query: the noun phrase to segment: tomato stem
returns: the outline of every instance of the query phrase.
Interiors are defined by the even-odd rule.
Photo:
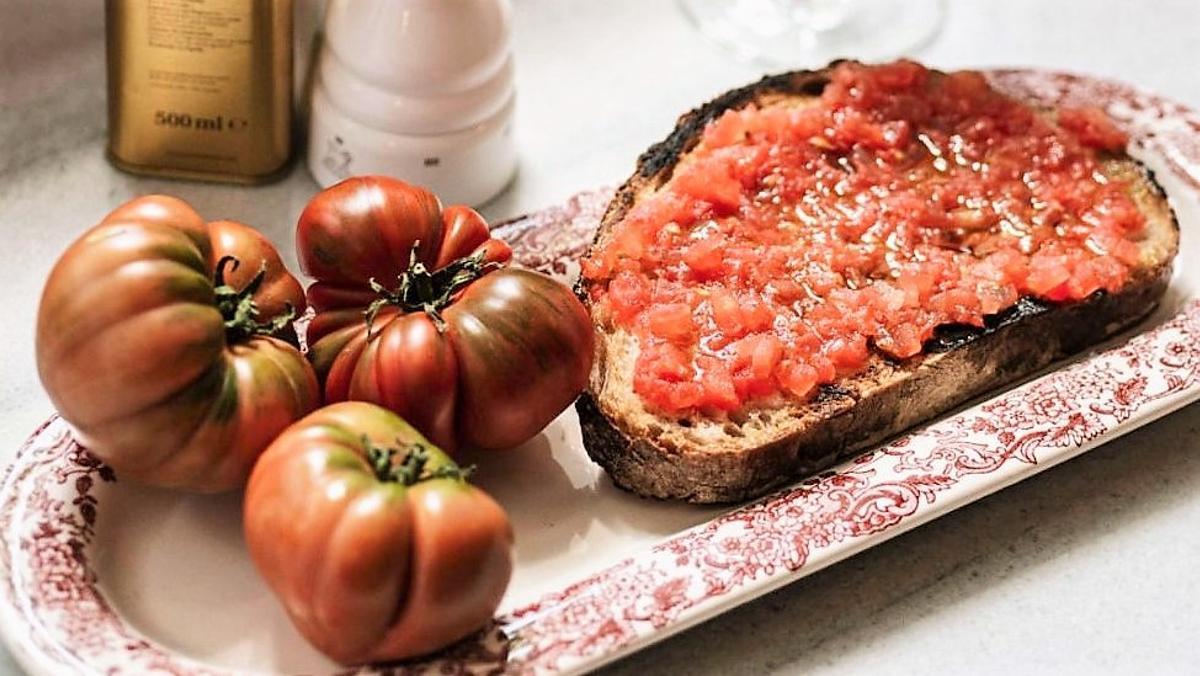
[[[419,242],[415,242],[411,251],[408,269],[398,276],[395,290],[389,289],[372,277],[369,281],[370,286],[379,296],[364,310],[369,334],[379,310],[388,305],[393,305],[406,312],[425,312],[440,332],[445,332],[445,323],[439,312],[451,303],[460,290],[491,270],[500,267],[500,263],[484,261],[486,250],[480,249],[471,255],[456,260],[439,269],[431,271],[417,257]]]
[[[285,312],[267,322],[258,321],[259,311],[253,297],[264,281],[266,272],[266,261],[262,262],[259,271],[239,292],[226,282],[227,273],[236,271],[241,262],[235,257],[226,255],[218,261],[214,274],[214,289],[217,307],[223,317],[227,342],[234,343],[243,341],[255,335],[275,335],[285,328],[295,317],[294,307],[289,303]]]
[[[367,450],[367,459],[377,479],[381,481],[400,483],[405,486],[411,486],[424,481],[445,478],[464,480],[474,471],[474,467],[460,468],[452,463],[439,466],[431,470],[426,469],[430,455],[425,445],[418,442],[405,443],[398,440],[396,442],[403,450],[392,447],[376,447],[364,434],[363,443]],[[402,452],[404,456],[398,463],[396,459]]]

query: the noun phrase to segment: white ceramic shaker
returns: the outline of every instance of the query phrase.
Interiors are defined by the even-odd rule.
[[[510,43],[511,6],[508,0],[330,0],[325,13],[324,39],[313,83],[308,158],[310,173],[324,187],[355,174],[384,174],[427,187],[439,195],[444,203],[481,204],[497,194],[512,178],[517,163],[511,128],[515,98],[513,64]]]

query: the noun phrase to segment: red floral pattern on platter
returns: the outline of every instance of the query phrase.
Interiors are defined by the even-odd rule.
[[[1173,173],[1196,188],[1200,188],[1200,113],[1185,106],[1116,81],[1098,79],[1076,74],[1041,72],[1015,69],[990,71],[988,77],[996,87],[1014,96],[1035,101],[1050,106],[1100,106],[1123,125],[1138,148],[1160,154]]]
[[[590,245],[614,191],[611,187],[577,193],[561,205],[551,207],[498,224],[493,231],[512,245],[515,258],[520,264],[556,277],[572,285],[580,272],[579,262]]]
[[[24,615],[26,625],[14,650],[40,653],[41,661],[50,660],[74,671],[82,661],[98,671],[139,669],[167,674],[189,674],[200,676],[215,673],[155,646],[122,622],[97,587],[97,577],[87,559],[102,496],[101,485],[115,481],[115,474],[73,439],[68,426],[55,415],[20,449],[0,488],[0,565],[8,573],[3,579],[3,598]],[[8,620],[5,628],[11,632],[15,626]],[[136,655],[137,661],[132,663],[126,657]]]
[[[829,471],[662,542],[643,555],[634,557],[512,613],[507,620],[517,641],[512,652],[524,670],[559,671],[593,660],[647,638],[717,603],[729,592],[740,589],[743,600],[768,590],[781,578],[789,578],[820,556],[827,564],[851,554],[838,544],[892,530],[921,510],[929,517],[941,514],[933,507],[941,495],[970,493],[977,498],[987,493],[986,484],[1005,485],[1002,470],[1020,478],[1034,474],[1039,462],[1064,460],[1096,444],[1102,437],[1119,431],[1131,418],[1157,402],[1167,401],[1172,410],[1200,396],[1200,301],[1194,301],[1177,317],[1114,348],[905,436]]]
[[[1113,348],[915,431],[804,482],[671,537],[649,549],[507,614],[481,634],[423,662],[349,670],[341,674],[560,672],[590,668],[806,574],[1087,449],[1200,397],[1200,300],[1193,300],[1175,317]],[[21,661],[47,674],[89,670],[109,673],[226,674],[151,642],[127,625],[101,594],[89,555],[107,492],[113,490],[113,474],[73,440],[66,423],[55,417],[38,430],[18,452],[0,487],[0,615],[10,645]],[[1025,71],[998,71],[990,75],[1001,89],[1047,104],[1101,105],[1126,125],[1138,147],[1196,189],[1200,189],[1200,116],[1178,105],[1115,83],[1076,76]],[[495,231],[512,242],[520,263],[570,280],[611,195],[611,189],[581,194],[563,205],[500,225]]]

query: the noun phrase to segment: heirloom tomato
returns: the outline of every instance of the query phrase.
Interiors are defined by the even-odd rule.
[[[284,431],[261,456],[250,478],[244,504],[244,535],[253,560],[300,632],[320,651],[345,664],[402,659],[435,651],[481,628],[491,618],[504,593],[512,572],[512,532],[506,514],[487,494],[467,483],[464,471],[396,414],[367,402],[344,402],[321,408]]]
[[[512,248],[491,236],[484,218],[466,206],[442,207],[433,193],[388,177],[354,177],[321,192],[309,203],[298,221],[297,242],[301,264],[317,281],[308,289],[308,301],[316,313],[308,328],[309,355],[323,384],[326,401],[363,400],[377,403],[399,414],[448,452],[462,446],[490,449],[512,448],[532,437],[574,400],[586,383],[593,351],[593,329],[586,310],[568,287],[540,273],[509,266]]]
[[[38,371],[50,398],[85,446],[125,477],[160,486],[206,492],[230,489],[243,484],[258,455],[282,429],[318,405],[319,389],[313,370],[296,347],[271,335],[288,335],[291,315],[305,307],[301,286],[284,266],[271,243],[251,227],[231,221],[206,222],[184,201],[164,196],[146,196],[125,203],[73,243],[56,264],[46,284],[39,309],[36,342]]]

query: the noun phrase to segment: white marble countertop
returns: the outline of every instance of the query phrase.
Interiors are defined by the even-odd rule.
[[[610,673],[909,673],[921,670],[968,673],[1200,672],[1200,487],[1200,409],[1193,406],[1122,439],[611,666]],[[0,5],[0,227],[5,232],[0,293],[7,316],[0,329],[0,459],[11,452],[52,410],[35,377],[32,334],[40,287],[59,252],[83,229],[133,194],[160,190],[180,195],[206,213],[244,220],[265,230],[290,258],[293,220],[316,187],[301,164],[279,183],[245,188],[135,178],[116,171],[104,160],[103,5],[65,0],[8,0]],[[698,38],[670,0],[515,0],[519,97],[517,125],[522,164],[515,185],[484,210],[489,217],[504,217],[556,202],[577,190],[624,179],[639,151],[668,132],[677,113],[762,73],[727,57]],[[1119,78],[1200,107],[1200,82],[1195,63],[1195,35],[1200,26],[1200,3],[1190,0],[1144,3],[1092,0],[952,0],[946,27],[917,57],[939,67],[1023,65],[1073,70]],[[18,669],[4,654],[0,671]]]

